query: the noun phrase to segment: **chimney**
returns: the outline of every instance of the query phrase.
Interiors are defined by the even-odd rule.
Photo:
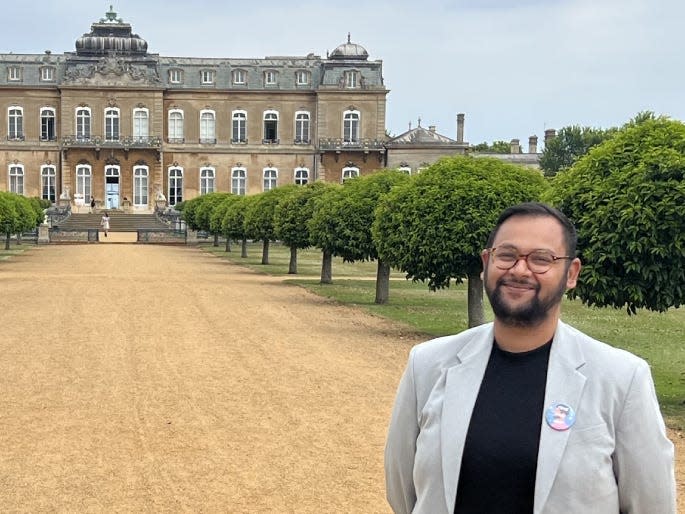
[[[510,153],[513,154],[519,154],[520,152],[520,144],[519,139],[512,139],[510,143]]]
[[[436,127],[435,125],[431,125],[428,127],[430,132],[436,132]]]
[[[463,143],[464,141],[464,119],[465,115],[463,113],[459,113],[458,115],[457,113],[457,142],[459,143]]]
[[[550,141],[556,137],[556,130],[554,129],[546,129],[544,139],[545,145],[547,145],[549,141]]]
[[[536,135],[533,135],[529,137],[529,153],[532,154],[536,154],[537,152],[537,143],[538,139]]]

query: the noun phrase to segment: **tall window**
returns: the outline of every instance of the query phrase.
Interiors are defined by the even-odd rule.
[[[183,201],[183,168],[169,168],[168,173],[168,200],[170,205],[175,205]]]
[[[310,76],[309,72],[303,70],[299,70],[295,72],[296,85],[308,85],[310,81]]]
[[[359,87],[359,73],[356,71],[344,71],[344,83],[346,88],[355,88]]]
[[[215,169],[210,167],[200,168],[200,194],[202,195],[212,193],[215,191]]]
[[[231,173],[231,193],[238,195],[246,195],[246,182],[247,172],[246,168],[242,167],[233,167]]]
[[[263,173],[263,191],[268,191],[273,189],[277,187],[277,178],[278,172],[276,168],[264,168]]]
[[[41,76],[41,81],[54,81],[55,79],[55,68],[50,66],[45,66],[40,68]]]
[[[105,111],[105,141],[118,141],[120,137],[120,112],[118,108],[107,108]]]
[[[49,165],[41,165],[41,198],[48,200],[54,203],[56,200],[56,170],[55,166]]]
[[[52,141],[56,140],[56,122],[55,109],[50,107],[45,107],[40,109],[41,127],[41,140],[46,141]]]
[[[184,114],[182,110],[174,109],[169,111],[168,118],[168,141],[171,143],[180,143],[184,142]]]
[[[232,143],[247,143],[246,129],[246,125],[247,115],[246,111],[238,110],[232,112]]]
[[[346,180],[360,176],[359,175],[359,168],[355,166],[349,166],[351,167],[346,167],[342,169],[342,182],[344,183]]]
[[[295,168],[294,172],[294,176],[295,184],[300,185],[306,185],[309,181],[309,170],[306,168],[299,167],[301,168]]]
[[[133,110],[133,137],[139,141],[145,141],[149,135],[149,112],[147,108],[137,108]]]
[[[90,108],[78,108],[76,111],[76,135],[77,139],[86,141],[91,139],[91,115]]]
[[[203,110],[200,114],[200,143],[209,144],[216,144],[215,125],[215,112],[208,110]]]
[[[134,180],[133,189],[133,202],[134,206],[144,207],[148,205],[148,180],[149,172],[147,166],[135,166],[133,169]]]
[[[246,71],[241,69],[237,69],[232,71],[232,80],[233,84],[238,85],[242,85],[246,84],[247,80],[247,75]]]
[[[278,111],[269,110],[264,112],[264,138],[263,142],[269,144],[274,143],[278,143]]]
[[[10,165],[9,170],[9,191],[20,195],[24,194],[24,165]]]
[[[310,141],[310,116],[309,112],[303,111],[297,111],[295,118],[295,138],[294,142],[297,144],[308,144]]]
[[[11,106],[8,110],[8,140],[24,140],[23,121],[23,107]]]
[[[92,184],[91,180],[92,176],[91,167],[90,165],[78,165],[76,169],[76,193],[83,195],[83,199],[89,199],[92,195]]]
[[[360,115],[359,111],[345,111],[343,121],[343,142],[348,144],[353,143],[359,143],[359,129]]]

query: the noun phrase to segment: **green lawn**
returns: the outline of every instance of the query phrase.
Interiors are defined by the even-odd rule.
[[[454,285],[445,291],[429,292],[426,285],[405,280],[403,273],[393,272],[389,304],[381,306],[374,304],[376,263],[372,262],[349,264],[336,258],[333,262],[333,285],[320,285],[321,252],[314,249],[298,252],[298,275],[289,275],[287,282],[305,287],[318,294],[346,304],[355,305],[371,313],[401,322],[430,337],[459,332],[467,327],[466,285]],[[631,317],[624,310],[588,308],[579,301],[563,300],[563,319],[591,336],[632,352],[646,359],[651,365],[661,406],[670,426],[685,430],[685,309],[672,309],[664,314],[642,311]],[[202,245],[203,248],[221,257],[265,273],[286,276],[288,268],[289,250],[281,245],[272,244],[270,248],[270,265],[261,265],[261,243],[249,244],[248,258],[241,258],[239,245],[234,245],[232,252],[226,253],[223,246]]]

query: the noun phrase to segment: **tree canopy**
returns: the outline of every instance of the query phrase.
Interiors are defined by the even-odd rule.
[[[561,170],[569,168],[576,160],[584,155],[593,147],[601,143],[615,133],[615,128],[605,130],[600,128],[584,127],[575,125],[562,128],[553,139],[547,142],[540,158],[540,167],[546,176],[553,176]]]
[[[482,287],[480,254],[499,214],[507,207],[525,201],[539,200],[548,184],[538,171],[510,164],[494,158],[475,158],[467,156],[458,156],[439,160],[407,183],[398,185],[380,201],[373,226],[373,232],[380,258],[405,272],[410,279],[426,281],[431,290],[448,287],[451,279],[459,283],[468,277],[469,285],[469,322],[471,326],[482,322]]]
[[[592,150],[569,169],[558,174],[554,179],[551,200],[576,224],[579,239],[578,248],[583,265],[578,286],[569,293],[590,305],[624,307],[633,314],[639,308],[661,311],[682,305],[685,294],[685,129],[684,123],[661,117],[639,116],[618,130],[614,136]]]

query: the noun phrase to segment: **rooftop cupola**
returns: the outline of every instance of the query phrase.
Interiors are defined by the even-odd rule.
[[[146,55],[148,46],[147,42],[136,34],[132,34],[131,25],[123,22],[122,18],[117,18],[117,13],[113,11],[113,6],[110,5],[110,10],[106,13],[106,17],[91,25],[91,32],[84,35],[76,40],[76,49],[77,55],[91,56],[115,54],[120,55]]]
[[[366,49],[361,45],[351,42],[351,37],[348,32],[347,42],[340,45],[331,52],[328,59],[341,60],[367,60],[369,55]]]

